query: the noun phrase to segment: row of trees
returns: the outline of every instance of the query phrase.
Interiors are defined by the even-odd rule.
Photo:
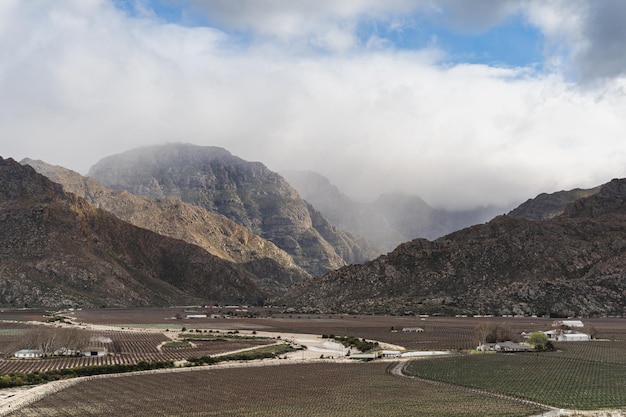
[[[91,335],[87,332],[78,328],[66,328],[42,326],[37,326],[25,332],[15,345],[13,350],[26,349],[39,350],[43,352],[44,356],[67,355],[89,346],[93,343]],[[117,355],[122,352],[122,345],[117,341],[111,340],[107,345],[108,351]]]
[[[13,373],[0,376],[0,388],[4,388],[37,384],[64,379],[104,374],[121,373],[159,369],[172,368],[175,366],[173,361],[168,360],[166,361],[141,361],[135,364],[122,364],[100,365],[85,366],[70,368],[64,368],[51,370],[43,372],[21,373]]]

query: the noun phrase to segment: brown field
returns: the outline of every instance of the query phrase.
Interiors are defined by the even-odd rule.
[[[76,320],[97,324],[116,324],[122,326],[155,326],[175,328],[237,330],[319,334],[353,336],[400,345],[412,350],[424,350],[441,349],[464,350],[474,348],[477,342],[474,336],[474,329],[482,323],[492,323],[509,329],[511,334],[518,334],[524,331],[548,330],[556,319],[549,318],[517,317],[436,317],[420,318],[412,316],[369,316],[286,314],[273,313],[268,318],[268,310],[258,309],[245,313],[237,313],[230,319],[193,319],[171,320],[177,313],[185,317],[184,309],[134,309],[116,310],[112,309],[82,310],[74,313]],[[583,321],[593,327],[598,338],[626,340],[626,320],[621,318],[590,318]],[[404,327],[420,327],[424,329],[424,333],[404,333],[400,330]],[[208,309],[208,314],[214,312],[223,314],[230,311],[226,309],[214,310]],[[246,315],[258,315],[258,317],[246,317]],[[400,331],[392,333],[392,327]]]
[[[412,379],[397,377],[386,372],[389,363],[341,364],[321,363],[204,370],[190,372],[144,375],[132,375],[115,378],[89,380],[43,399],[10,415],[16,417],[71,416],[152,416],[156,417],[175,416],[334,416],[338,417],[347,416],[526,416],[542,412],[540,408],[521,402],[483,395],[459,388],[437,385]]]

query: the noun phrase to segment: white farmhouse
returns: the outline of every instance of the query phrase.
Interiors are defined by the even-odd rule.
[[[39,350],[31,349],[23,349],[14,353],[14,356],[18,358],[39,358],[43,357],[43,351]]]

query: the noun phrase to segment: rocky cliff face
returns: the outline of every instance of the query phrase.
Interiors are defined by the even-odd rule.
[[[202,208],[175,199],[163,198],[153,199],[137,196],[125,191],[114,191],[105,187],[95,180],[58,166],[53,166],[40,161],[27,159],[20,162],[30,166],[53,181],[62,185],[65,190],[85,199],[95,206],[112,213],[121,219],[132,224],[166,236],[182,240],[201,247],[210,253],[225,260],[239,264],[261,280],[264,289],[271,293],[279,294],[284,292],[293,284],[310,276],[302,268],[298,267],[289,255],[272,243],[251,232],[244,227],[219,214],[209,212]]]
[[[289,254],[297,264],[312,275],[323,273],[349,263],[359,263],[367,260],[372,252],[366,242],[336,228],[313,210],[283,178],[260,163],[245,161],[220,148],[178,144],[144,148],[105,158],[91,168],[89,175],[114,190],[126,190],[131,193],[152,198],[175,198],[225,216],[275,244]]]
[[[600,188],[596,193],[568,204],[562,215],[543,221],[534,221],[506,216],[498,217],[488,223],[467,228],[433,241],[418,239],[401,245],[392,252],[366,264],[346,267],[297,286],[287,298],[287,302],[309,309],[379,313],[400,313],[407,312],[458,314],[532,314],[587,315],[596,313],[626,315],[626,180],[614,180]]]
[[[40,305],[53,307],[72,306],[96,307],[104,305],[115,306],[167,305],[185,303],[261,303],[269,296],[260,286],[257,278],[238,266],[214,256],[199,247],[134,226],[72,194],[65,192],[60,185],[37,173],[30,167],[0,158],[0,303],[6,305]]]
[[[362,203],[351,199],[343,193],[326,178],[314,172],[290,170],[282,173],[304,199],[313,205],[330,221],[343,229],[367,239],[378,249],[379,254],[391,251],[399,244],[417,238],[434,239],[471,225],[485,222],[506,211],[496,207],[485,207],[463,211],[449,211],[433,208],[419,197],[397,193],[380,195],[373,203]]]

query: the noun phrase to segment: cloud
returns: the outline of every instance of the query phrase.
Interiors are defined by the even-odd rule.
[[[591,186],[625,174],[626,158],[621,136],[626,129],[626,86],[622,78],[610,78],[620,66],[616,63],[584,70],[589,77],[603,74],[604,83],[582,88],[561,72],[539,72],[531,68],[498,68],[485,65],[445,64],[445,51],[435,49],[397,50],[389,40],[371,37],[369,44],[358,44],[357,21],[366,17],[394,25],[418,5],[425,10],[435,2],[393,2],[388,9],[368,1],[342,2],[292,2],[286,11],[276,2],[266,2],[267,10],[252,1],[241,3],[241,11],[231,7],[232,2],[201,2],[219,25],[187,27],[164,21],[148,11],[148,2],[139,2],[145,12],[129,15],[106,0],[40,0],[35,7],[28,2],[0,2],[0,128],[2,157],[37,158],[83,172],[104,156],[145,145],[179,141],[224,147],[242,158],[265,163],[271,169],[311,169],[326,175],[347,194],[373,200],[380,192],[402,191],[417,194],[433,205],[451,208],[467,208],[485,204],[513,204],[545,191]],[[501,23],[509,13],[523,13],[555,43],[572,45],[567,59],[574,63],[591,53],[585,46],[611,37],[612,31],[589,36],[588,22],[598,22],[606,12],[592,12],[581,2],[567,7],[554,0],[546,6],[525,1],[519,9],[506,2],[489,17],[478,12],[489,2],[475,2],[475,18],[470,13],[464,31]],[[438,2],[439,7],[458,7],[447,24],[460,26],[466,2]],[[248,44],[226,27],[252,31],[259,37]],[[320,21],[335,29],[324,36],[317,28]],[[271,26],[275,18],[288,23]]]
[[[624,23],[626,19],[626,5],[623,1],[608,0],[599,2],[594,2],[587,15],[584,28],[584,33],[586,41],[584,45],[576,55],[575,60],[584,78],[612,78],[626,75],[626,27]]]

